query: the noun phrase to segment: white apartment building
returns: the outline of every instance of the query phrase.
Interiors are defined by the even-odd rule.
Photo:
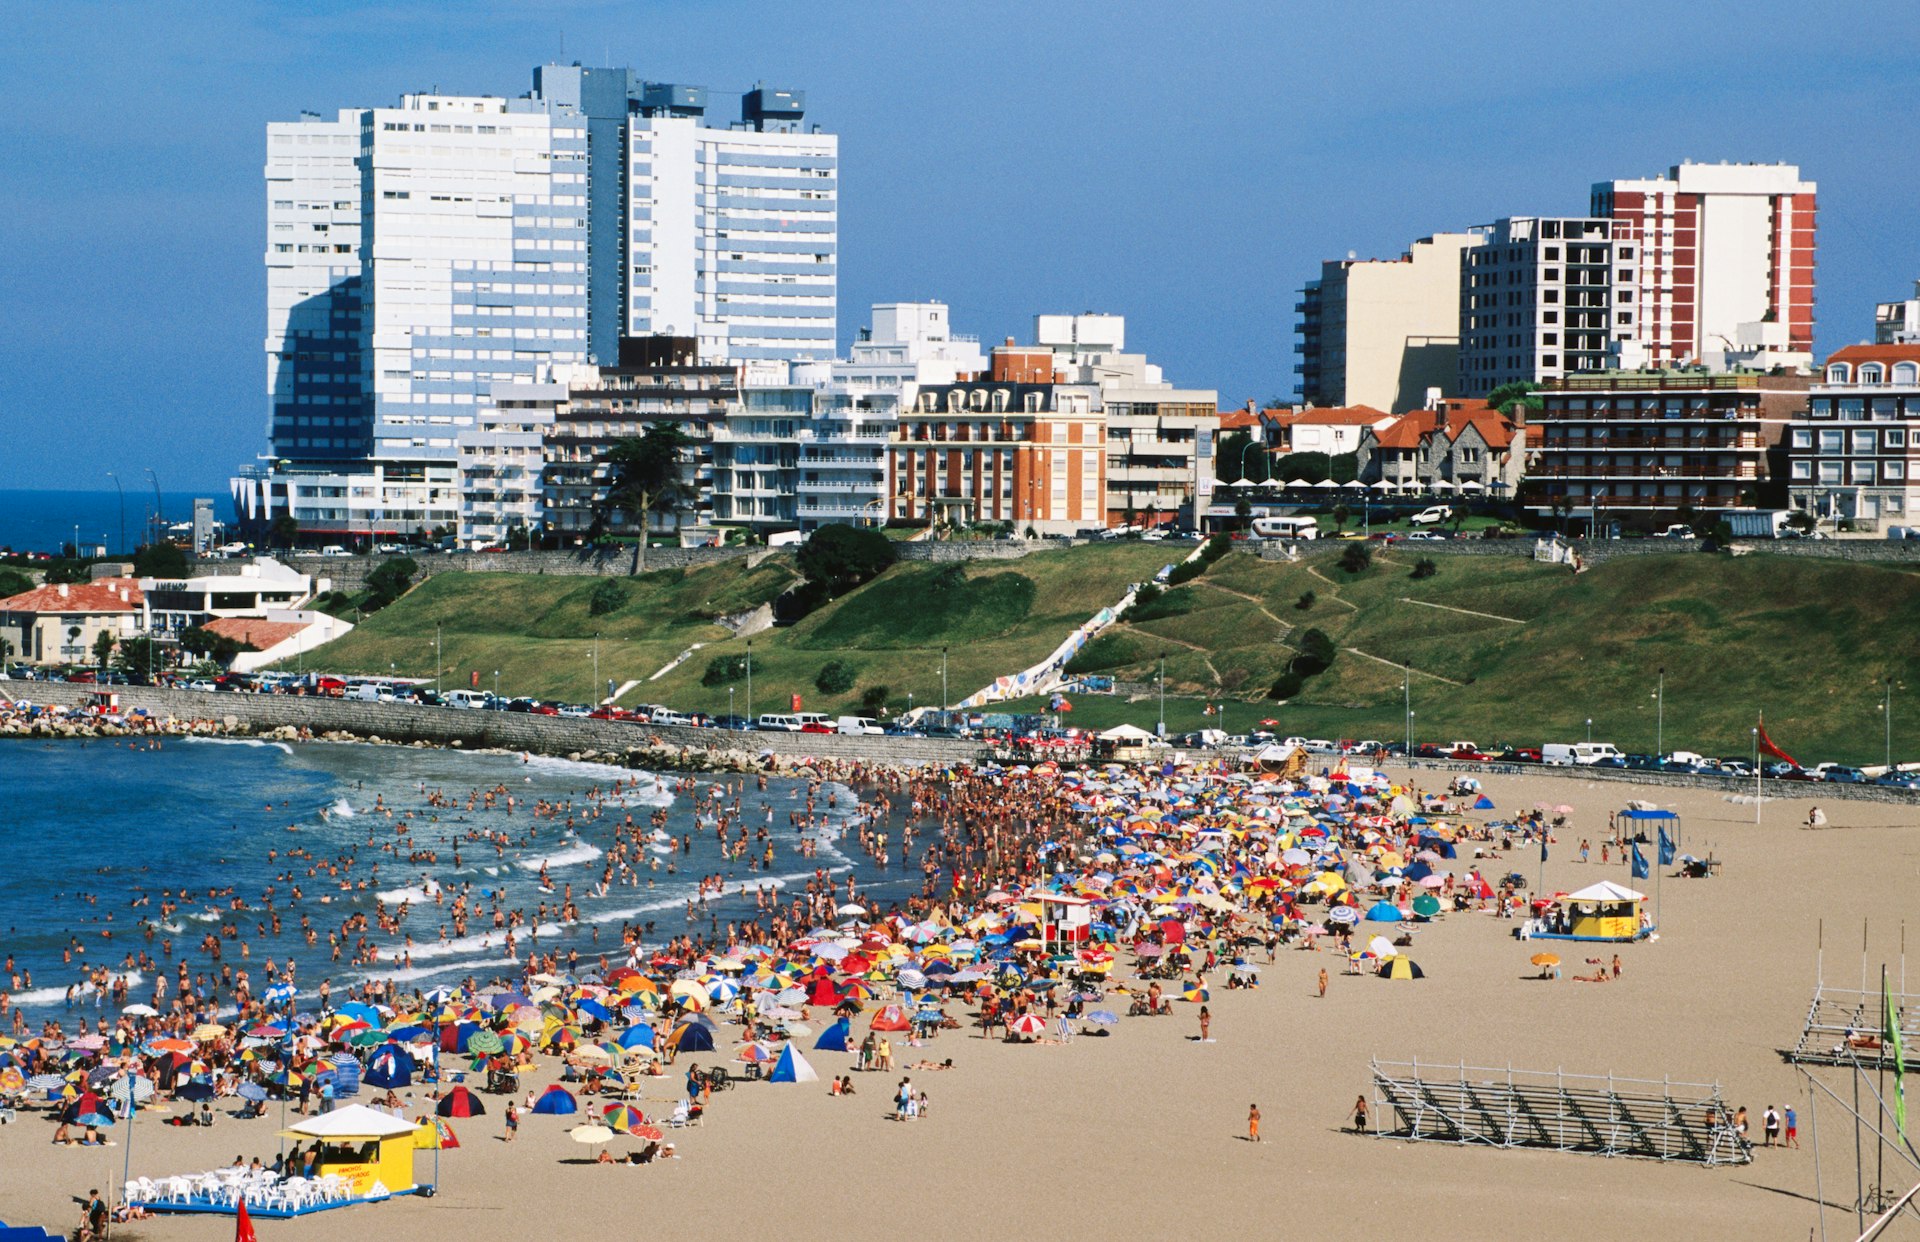
[[[1095,385],[1102,415],[1105,450],[1104,473],[1104,525],[1157,525],[1178,521],[1184,510],[1191,521],[1210,504],[1215,480],[1214,459],[1219,426],[1217,390],[1179,389],[1164,380],[1162,368],[1147,361],[1145,355],[1125,353],[1125,317],[1101,314],[1065,315],[1041,314],[1035,318],[1035,346],[1051,351],[1055,370],[1070,384]]]
[[[1478,398],[1505,384],[1526,381],[1538,383],[1608,367],[1637,337],[1638,243],[1630,226],[1605,218],[1508,217],[1478,230],[1485,240],[1463,253],[1460,283],[1461,341],[1456,395]]]
[[[698,336],[701,356],[710,360],[825,360],[835,356],[837,279],[838,138],[804,124],[804,93],[757,88],[743,97],[742,122],[724,129],[704,124],[704,91],[696,99],[685,88],[653,87],[645,98],[656,101],[628,122],[627,333]]]
[[[1461,272],[1464,253],[1484,242],[1482,234],[1442,233],[1415,241],[1397,260],[1348,259],[1323,262],[1320,278],[1304,286],[1298,303],[1300,398],[1306,406],[1333,408],[1361,405],[1396,413],[1421,407],[1429,389],[1450,389],[1458,377],[1461,322]]]
[[[468,547],[506,546],[513,532],[531,532],[546,524],[544,477],[546,440],[569,396],[565,378],[541,382],[495,384],[486,403],[478,408],[474,426],[462,430],[457,442],[460,483],[459,540]]]
[[[800,429],[795,515],[799,528],[808,531],[828,523],[880,523],[886,518],[888,445],[903,407],[911,404],[922,385],[947,384],[988,369],[976,337],[952,333],[948,306],[938,302],[875,304],[871,324],[850,347],[848,358],[828,363],[795,364],[793,380],[817,390],[811,419]]]
[[[1920,344],[1920,281],[1915,281],[1915,297],[1899,301],[1876,304],[1875,315],[1875,344]]]
[[[1625,231],[1615,234],[1621,244],[1635,247],[1635,336],[1645,365],[1664,367],[1702,362],[1721,368],[1731,359],[1753,360],[1758,349],[1763,365],[1808,365],[1812,360],[1817,184],[1801,178],[1798,166],[1783,164],[1729,164],[1679,163],[1662,177],[1601,182],[1592,186],[1591,215],[1613,219]]]

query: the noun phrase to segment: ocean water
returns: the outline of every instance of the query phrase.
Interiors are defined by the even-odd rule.
[[[0,549],[58,553],[63,545],[73,541],[77,526],[81,547],[104,545],[114,553],[129,552],[142,541],[156,507],[155,493],[143,478],[125,480],[124,497],[112,489],[98,491],[0,490]],[[161,492],[157,509],[168,523],[191,521],[194,498],[212,498],[216,520],[231,521],[233,504],[224,489],[191,492]]]
[[[0,843],[0,955],[11,957],[18,982],[0,975],[0,986],[30,1018],[112,1012],[112,999],[67,992],[93,964],[130,979],[130,1000],[151,998],[152,974],[137,964],[143,950],[172,976],[183,956],[196,974],[248,967],[257,994],[266,960],[296,959],[303,994],[329,977],[337,988],[374,976],[412,987],[516,975],[481,900],[466,937],[441,936],[446,907],[430,904],[435,889],[501,893],[503,909],[555,906],[570,882],[580,922],[540,926],[538,951],[579,949],[583,963],[620,957],[622,924],[657,923],[648,945],[754,915],[749,886],[803,887],[817,868],[854,877],[863,896],[885,903],[917,891],[917,872],[880,870],[854,843],[840,842],[856,801],[850,790],[830,785],[815,800],[832,824],[813,831],[815,855],[802,857],[788,814],[805,808],[804,782],[773,778],[763,794],[746,778],[741,817],[752,833],[773,809],[774,864],[762,872],[722,858],[711,825],[696,824],[692,798],[674,794],[671,773],[622,793],[625,808],[567,832],[562,822],[532,817],[533,801],[570,798],[581,809],[589,788],[641,774],[562,760],[347,744],[170,740],[157,747],[109,740],[0,742],[0,779],[7,829]],[[662,866],[632,886],[618,882],[599,895],[603,856],[629,809],[637,826],[664,805],[671,837],[693,834],[690,855],[659,841],[647,848]],[[369,916],[365,934],[382,949],[379,964],[358,967],[331,961],[326,933],[359,912]],[[504,785],[519,803],[513,814],[464,809],[468,791]],[[723,876],[727,887],[689,923],[685,905],[704,875]],[[413,943],[380,932],[372,912],[414,902],[405,930]],[[448,843],[475,827],[514,838],[504,851],[462,838],[457,868]],[[201,942],[227,924],[240,931],[214,963]],[[352,851],[359,860],[339,878],[307,870]],[[415,811],[409,838],[400,838],[375,800],[397,813]],[[160,892],[185,888],[191,895],[163,920]],[[274,936],[261,901],[270,885],[283,925]],[[408,843],[438,852],[436,863],[408,863]],[[458,800],[454,807],[429,808],[423,787]],[[311,948],[299,936],[303,912],[320,935]],[[524,927],[516,932],[519,955],[532,948]],[[286,857],[296,847],[313,859]],[[537,839],[519,840],[538,823]]]

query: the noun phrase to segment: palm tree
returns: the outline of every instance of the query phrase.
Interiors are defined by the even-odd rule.
[[[639,535],[634,572],[643,572],[651,512],[657,508],[675,509],[696,495],[685,477],[681,454],[694,443],[674,422],[650,423],[644,435],[617,440],[600,458],[610,478],[604,496],[595,504],[593,526],[596,533],[605,530],[616,512],[637,520]]]

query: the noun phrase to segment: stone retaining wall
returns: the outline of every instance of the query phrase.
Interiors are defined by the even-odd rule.
[[[1761,554],[1862,563],[1920,564],[1920,543],[1863,540],[1795,540],[1738,542],[1734,546],[1735,555]],[[1531,538],[1492,539],[1469,537],[1427,542],[1368,543],[1377,551],[1387,545],[1399,556],[1497,556],[1531,558],[1535,541]],[[1646,539],[1622,540],[1572,540],[1572,546],[1589,566],[1620,557],[1674,555],[1700,552],[1701,540]],[[1286,560],[1284,548],[1297,548],[1304,558],[1335,557],[1354,541],[1325,538],[1299,542],[1259,541],[1257,554],[1267,560]]]
[[[189,719],[231,719],[244,731],[258,733],[282,727],[305,728],[316,735],[331,732],[398,742],[419,742],[464,748],[497,748],[566,756],[591,750],[609,754],[658,746],[691,748],[694,752],[737,751],[753,755],[769,751],[784,759],[816,757],[856,762],[942,765],[977,762],[988,752],[980,744],[946,739],[728,731],[541,716],[533,714],[349,701],[320,697],[215,693],[122,686],[119,690],[122,710],[146,709],[151,714]],[[10,693],[33,702],[73,706],[83,703],[91,688],[77,683],[9,683]]]
[[[1624,785],[1682,788],[1753,797],[1754,780],[1734,780],[1698,774],[1654,772],[1576,765],[1508,764],[1420,759],[1409,764],[1390,761],[1383,768],[1475,776],[1494,775],[1540,776],[1608,782]],[[1863,784],[1783,781],[1761,778],[1762,796],[1768,800],[1829,801],[1863,801],[1912,806],[1920,805],[1920,792]],[[1315,762],[1332,756],[1310,756],[1310,767],[1316,770],[1323,764]]]
[[[491,553],[470,552],[449,554],[422,551],[407,554],[417,565],[416,582],[443,572],[476,572],[571,576],[625,576],[635,571],[635,548],[625,545],[576,551],[538,551]],[[287,564],[315,578],[330,578],[334,588],[356,593],[364,588],[367,575],[392,557],[381,555],[325,557],[303,555],[281,558]],[[754,564],[770,550],[735,547],[673,548],[649,548],[646,555],[646,569],[693,568],[748,557]],[[216,573],[233,569],[234,561],[202,561],[192,564],[196,572]]]

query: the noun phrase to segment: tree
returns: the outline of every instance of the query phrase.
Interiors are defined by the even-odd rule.
[[[33,582],[29,576],[17,570],[0,567],[0,600],[27,592],[33,588]]]
[[[827,525],[815,530],[797,554],[797,567],[810,583],[818,583],[828,599],[835,598],[874,578],[894,562],[896,555],[894,543],[878,530],[838,525]]]
[[[1519,381],[1495,387],[1487,396],[1486,403],[1502,414],[1511,416],[1512,407],[1520,405],[1523,413],[1536,411],[1542,408],[1542,403],[1536,393],[1537,385],[1528,381]]]
[[[861,706],[866,715],[878,717],[885,712],[890,692],[890,687],[883,685],[865,687],[861,696]]]
[[[142,681],[150,680],[163,665],[163,653],[159,643],[150,637],[137,637],[120,644],[117,663],[121,670],[134,679]]]
[[[0,669],[4,669],[8,661],[14,653],[15,649],[11,641],[5,638],[0,638]]]
[[[1350,518],[1350,510],[1345,504],[1338,504],[1331,510],[1331,516],[1337,531],[1344,527]]]
[[[1253,515],[1252,506],[1248,499],[1243,496],[1236,499],[1234,511],[1236,519],[1243,529],[1250,528]]]
[[[297,543],[300,532],[299,520],[289,513],[282,513],[273,519],[269,528],[270,540],[282,549],[292,549]]]
[[[615,514],[623,514],[637,522],[639,537],[634,571],[643,572],[652,511],[662,508],[676,508],[696,494],[684,477],[682,455],[694,442],[676,423],[662,421],[650,424],[642,436],[622,438],[607,449],[600,461],[608,468],[609,482],[605,495],[595,506],[592,533],[596,536],[607,529]]]
[[[364,605],[364,612],[376,611],[397,599],[406,591],[419,567],[412,558],[399,557],[386,560],[367,575],[366,584],[369,593]]]
[[[70,559],[51,562],[44,573],[44,581],[48,584],[80,584],[90,581],[89,570],[84,562]]]
[[[117,641],[113,634],[107,631],[102,631],[97,634],[92,646],[94,661],[98,666],[104,669],[115,648]]]
[[[743,653],[712,657],[701,677],[701,685],[708,687],[718,687],[732,684],[745,678],[748,666],[748,659]]]
[[[1437,565],[1432,559],[1423,557],[1417,560],[1410,575],[1414,579],[1423,579],[1433,577],[1437,572]]]
[[[184,549],[165,541],[142,546],[136,550],[133,563],[135,576],[143,578],[182,579],[188,576],[188,564]]]
[[[179,642],[182,649],[196,656],[215,661],[223,667],[229,665],[235,656],[252,648],[229,636],[213,632],[199,626],[194,626],[182,631]]]

